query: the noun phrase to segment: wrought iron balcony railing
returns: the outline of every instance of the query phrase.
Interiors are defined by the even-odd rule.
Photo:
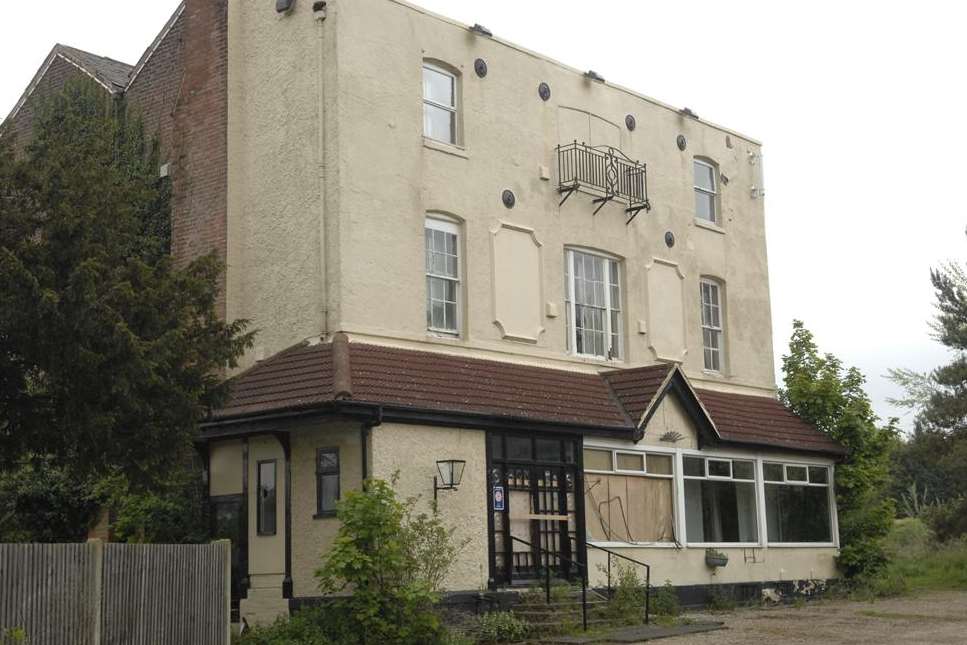
[[[626,204],[627,223],[631,222],[642,210],[649,211],[651,206],[648,198],[646,165],[631,159],[619,150],[609,146],[592,146],[575,142],[557,146],[559,179],[559,192],[563,195],[562,206],[575,191],[589,192],[597,197],[592,202],[598,205],[595,215],[610,201],[618,200]]]

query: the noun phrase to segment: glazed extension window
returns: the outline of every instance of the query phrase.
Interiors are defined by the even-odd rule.
[[[428,331],[454,336],[459,335],[460,288],[459,227],[455,222],[427,217],[425,224],[426,314]]]
[[[268,536],[275,535],[277,531],[277,463],[275,459],[268,461],[259,461],[257,465],[257,531],[259,536]]]
[[[710,371],[723,372],[724,356],[724,345],[723,340],[724,334],[722,296],[722,290],[719,283],[711,279],[702,279],[700,283],[701,311],[703,342],[704,368]]]
[[[338,449],[322,448],[317,451],[316,469],[317,491],[317,517],[328,517],[336,514],[336,506],[340,496],[340,466]]]
[[[584,450],[585,512],[588,539],[593,541],[639,543],[675,542],[674,528],[673,473],[672,456],[668,454],[621,451],[593,448],[588,448]]]
[[[452,73],[436,65],[424,63],[423,72],[424,137],[450,144],[457,144],[458,107],[457,108],[458,88],[457,77]]]
[[[686,456],[683,460],[685,494],[686,536],[689,543],[725,544],[730,543],[758,543],[756,512],[755,467],[754,461]]]
[[[610,359],[622,358],[623,327],[622,323],[620,266],[618,260],[588,252],[568,249],[565,258],[566,288],[566,319],[568,348],[573,354]]]
[[[772,544],[829,543],[833,542],[830,499],[830,474],[828,466],[798,465],[765,462],[763,466],[768,541]]]
[[[695,214],[696,218],[713,223],[720,223],[717,211],[717,195],[716,168],[709,162],[695,159],[693,163],[694,172]]]

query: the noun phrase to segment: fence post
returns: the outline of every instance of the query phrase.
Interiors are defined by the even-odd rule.
[[[88,539],[88,545],[93,549],[92,568],[91,572],[93,581],[92,598],[91,598],[93,619],[92,632],[92,642],[96,645],[100,645],[102,640],[102,625],[104,562],[104,543],[100,538]]]
[[[223,539],[215,542],[222,551],[224,570],[224,599],[225,621],[225,645],[231,645],[232,638],[231,627],[231,577],[232,573],[231,562],[231,540]]]

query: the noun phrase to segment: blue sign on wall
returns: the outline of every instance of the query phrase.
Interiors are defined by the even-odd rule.
[[[495,511],[505,511],[505,505],[504,486],[495,486],[493,489],[493,506]]]

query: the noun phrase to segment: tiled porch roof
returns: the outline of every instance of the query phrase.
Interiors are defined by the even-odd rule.
[[[592,432],[605,431],[637,440],[663,396],[677,386],[676,393],[690,399],[695,414],[701,415],[717,441],[841,455],[843,448],[797,417],[774,398],[692,389],[682,371],[672,364],[603,372],[599,374],[533,366],[439,353],[351,342],[339,333],[332,343],[297,345],[266,360],[231,380],[231,395],[223,407],[213,412],[206,427],[284,412],[306,411],[344,402],[380,405],[399,410],[484,417],[498,421],[530,422]]]

